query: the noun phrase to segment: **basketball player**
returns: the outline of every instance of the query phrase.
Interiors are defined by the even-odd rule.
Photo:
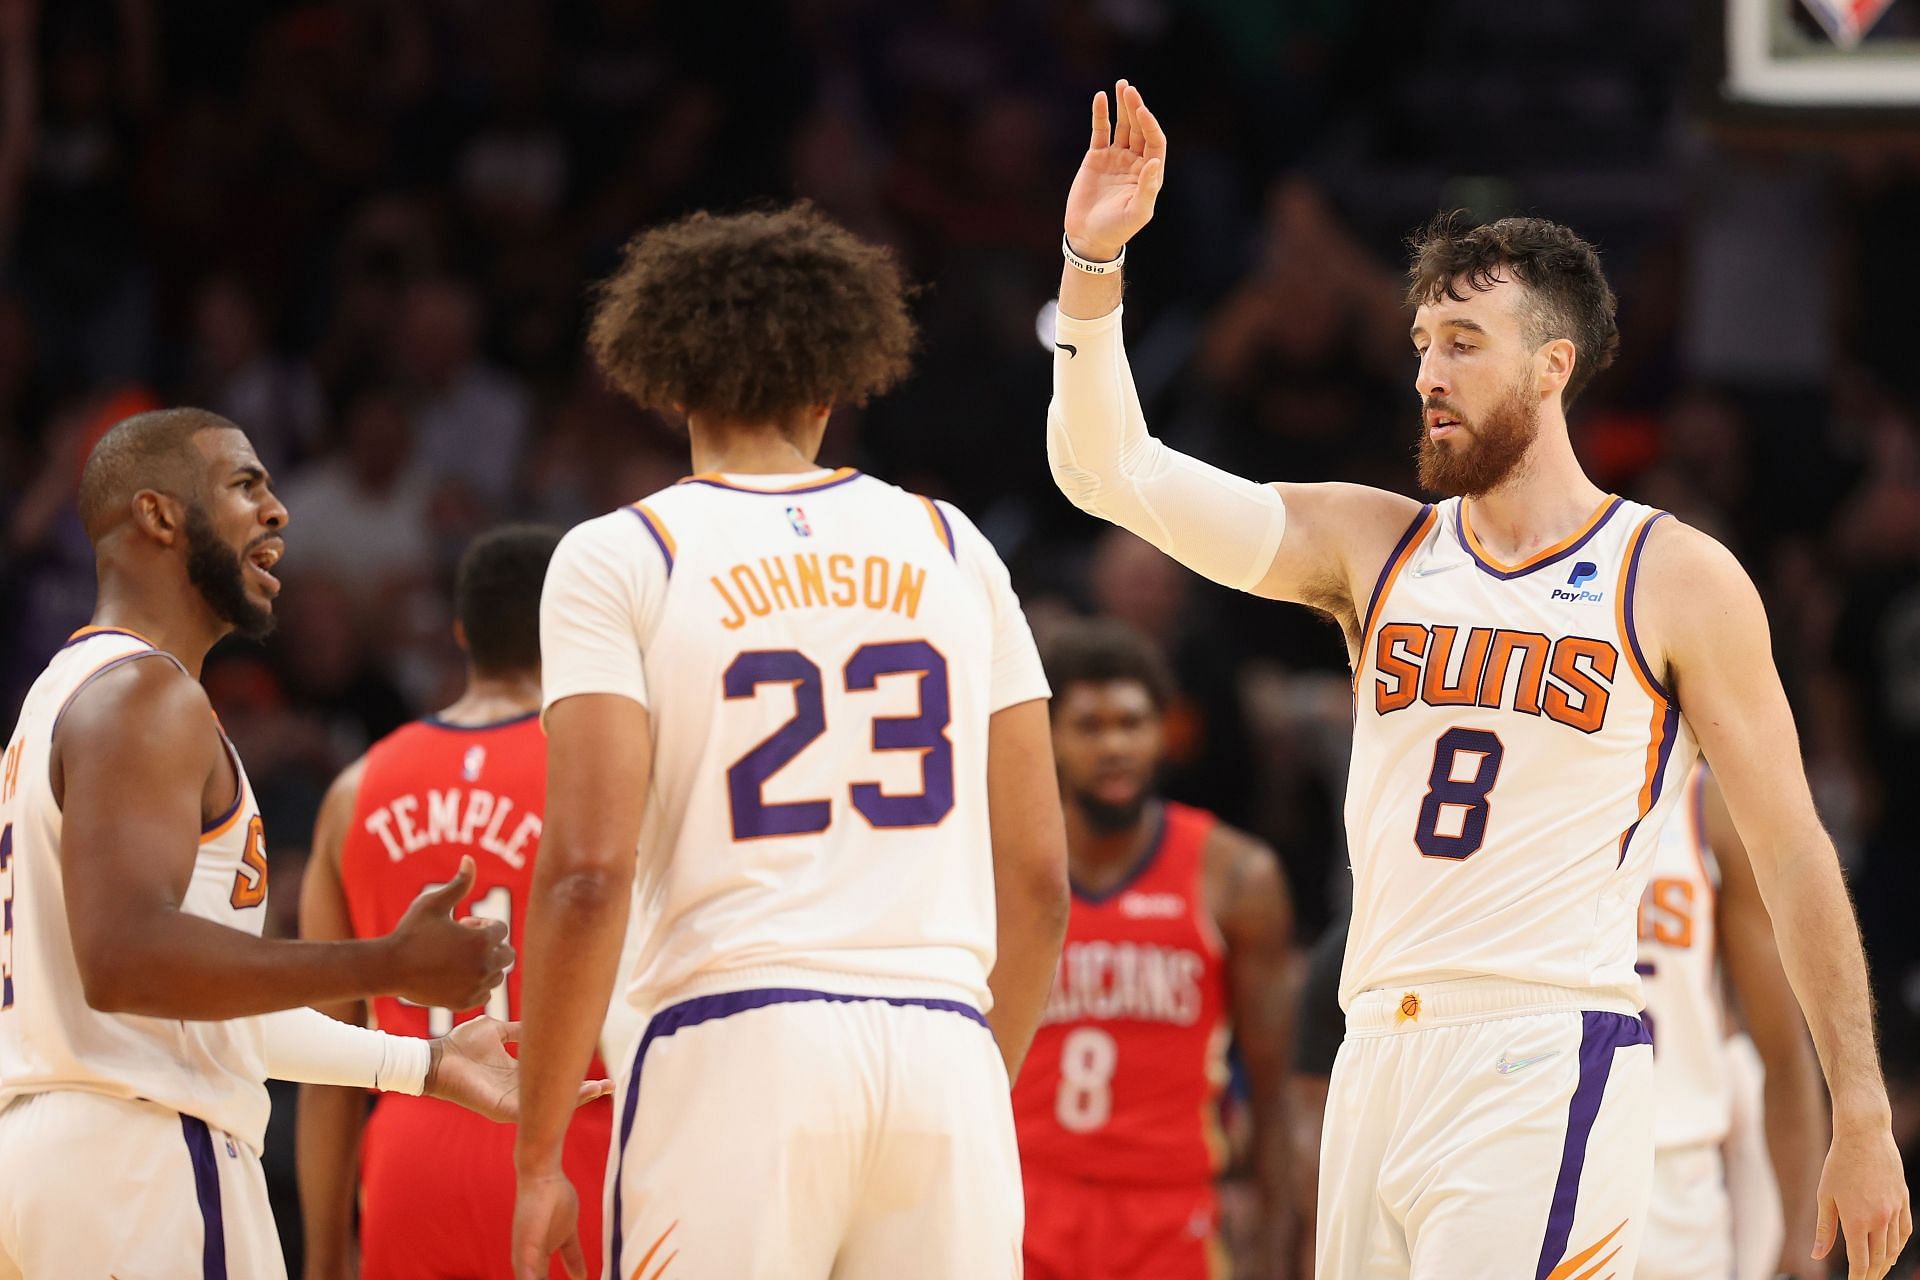
[[[1442,218],[1415,243],[1411,290],[1421,485],[1449,496],[1434,506],[1361,485],[1255,484],[1169,450],[1148,434],[1120,343],[1121,251],[1150,218],[1165,174],[1166,136],[1135,90],[1121,82],[1111,129],[1104,94],[1095,97],[1091,145],[1068,198],[1049,449],[1055,479],[1068,497],[1218,582],[1324,611],[1343,626],[1354,666],[1355,743],[1345,811],[1356,893],[1340,993],[1350,1026],[1328,1095],[1317,1248],[1321,1275],[1354,1278],[1630,1274],[1639,1254],[1652,1170],[1651,1063],[1634,966],[1634,920],[1654,842],[1700,750],[1711,760],[1775,924],[1785,968],[1808,1015],[1833,1098],[1833,1144],[1822,1180],[1815,1252],[1825,1256],[1842,1228],[1853,1278],[1883,1275],[1912,1229],[1879,1066],[1860,940],[1833,850],[1813,807],[1757,593],[1733,557],[1706,535],[1591,484],[1570,447],[1564,411],[1616,346],[1613,298],[1591,247],[1557,223],[1512,218],[1470,231]]]
[[[1022,1206],[1009,1091],[1039,1020],[1067,918],[1065,841],[1050,744],[1045,678],[1005,567],[975,527],[953,507],[815,460],[832,406],[863,401],[903,375],[912,334],[894,261],[804,207],[732,217],[697,216],[638,236],[601,292],[590,342],[603,371],[640,404],[685,409],[695,476],[569,532],[555,555],[541,601],[549,802],[524,942],[526,1111],[520,1127],[514,1253],[519,1280],[542,1277],[556,1248],[580,1275],[576,1195],[561,1165],[569,1084],[584,1073],[612,991],[630,892],[638,903],[638,946],[622,994],[649,1018],[619,1089],[609,1192],[609,1275],[621,1276],[993,1278],[1019,1274]]]
[[[245,436],[228,421],[196,409],[142,413],[112,427],[88,456],[78,505],[95,552],[99,589],[93,621],[56,654],[27,696],[0,771],[0,1169],[0,1277],[285,1276],[258,1156],[268,1116],[267,1076],[446,1097],[500,1119],[514,1115],[514,1076],[500,1024],[486,1021],[429,1044],[345,1026],[302,1006],[393,992],[422,1003],[463,1009],[485,1001],[511,959],[503,923],[456,922],[450,912],[474,880],[472,863],[409,907],[386,936],[358,942],[312,943],[261,939],[268,870],[261,816],[236,753],[217,725],[198,677],[206,652],[229,631],[257,637],[270,630],[286,514]]]
[[[1026,1280],[1198,1280],[1227,1274],[1214,1187],[1227,1153],[1218,1113],[1230,1030],[1239,1044],[1250,1087],[1253,1159],[1270,1228],[1286,1212],[1287,1159],[1280,1093],[1287,1030],[1284,992],[1292,911],[1277,858],[1270,849],[1204,811],[1156,798],[1151,788],[1163,749],[1162,718],[1173,680],[1153,647],[1119,622],[1088,622],[1064,629],[1046,648],[1046,672],[1053,691],[1053,742],[1067,822],[1072,908],[1063,955],[1013,1103],[1027,1200]]]
[[[302,892],[302,936],[319,939],[379,936],[418,893],[449,878],[465,856],[480,866],[463,909],[479,917],[509,921],[509,941],[520,933],[544,811],[546,746],[539,725],[538,603],[543,578],[559,533],[534,526],[511,526],[483,535],[466,551],[457,575],[455,636],[468,657],[467,688],[450,707],[387,736],[339,776],[322,804]],[[300,1096],[298,1156],[309,1280],[343,1277],[384,1280],[446,1274],[477,1278],[509,1276],[513,1132],[434,1099],[383,1098],[368,1120],[363,1093],[309,1085]],[[588,1274],[599,1276],[599,1188],[607,1157],[612,1103],[604,1097],[574,1112],[565,1143],[564,1168],[586,1198]],[[375,1025],[396,1034],[428,1038],[473,1015],[383,998],[374,1003]],[[519,1017],[519,973],[515,969],[489,999],[488,1013],[505,1021]],[[335,1017],[364,1024],[365,1004],[351,1001],[325,1010]],[[360,1188],[359,1268],[352,1270],[355,1187]],[[588,1076],[605,1075],[596,1059]]]
[[[1819,1079],[1798,1005],[1779,962],[1765,903],[1713,775],[1701,766],[1686,781],[1679,809],[1656,842],[1639,916],[1639,963],[1653,1048],[1655,1168],[1647,1240],[1637,1274],[1640,1280],[1690,1280],[1703,1276],[1734,1276],[1736,1280],[1764,1280],[1783,1273],[1807,1280],[1825,1276],[1826,1267],[1810,1257],[1823,1135]],[[1763,1067],[1766,1146],[1776,1177],[1781,1212],[1733,1213],[1728,1162],[1723,1153],[1731,1132],[1738,1069],[1729,1035],[1721,970]],[[1775,1238],[1747,1272],[1736,1271],[1736,1236],[1761,1232],[1783,1223],[1785,1241]]]

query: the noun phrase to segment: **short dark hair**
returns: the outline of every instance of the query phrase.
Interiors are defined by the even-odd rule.
[[[1168,665],[1158,648],[1132,627],[1111,618],[1076,620],[1062,626],[1046,644],[1042,662],[1054,696],[1053,707],[1060,707],[1068,690],[1075,684],[1126,681],[1142,685],[1157,711],[1164,711],[1175,694],[1175,682]]]
[[[183,407],[148,411],[130,416],[111,427],[94,445],[84,465],[77,498],[78,511],[89,539],[96,541],[116,523],[116,517],[129,511],[133,495],[146,488],[170,492],[183,499],[197,498],[205,476],[187,450],[193,437],[208,429],[239,429],[230,420],[205,409]]]
[[[464,552],[458,568],[455,593],[456,613],[464,633],[470,662],[476,672],[493,675],[536,670],[540,667],[539,610],[542,583],[561,533],[553,527],[529,524],[513,524],[491,530],[477,537]]]
[[[633,237],[617,272],[599,285],[588,345],[608,379],[646,408],[674,408],[728,422],[785,422],[812,405],[863,403],[903,378],[915,337],[902,275],[891,251],[861,240],[803,203],[776,211],[717,216],[702,212]]]
[[[1564,389],[1563,404],[1570,406],[1594,375],[1611,364],[1617,351],[1616,298],[1607,282],[1595,247],[1564,225],[1541,218],[1509,217],[1479,226],[1469,226],[1464,212],[1440,213],[1409,241],[1410,255],[1408,302],[1415,307],[1443,296],[1463,302],[1462,286],[1479,292],[1490,288],[1505,275],[1527,288],[1529,340],[1537,345],[1556,338],[1570,339],[1576,350],[1575,364]]]

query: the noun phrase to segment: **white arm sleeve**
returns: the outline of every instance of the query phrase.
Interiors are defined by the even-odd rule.
[[[431,1046],[428,1040],[393,1035],[339,1021],[307,1007],[261,1015],[260,1019],[269,1077],[293,1082],[375,1089],[418,1096],[423,1092],[431,1059]]]
[[[1202,576],[1240,590],[1252,590],[1268,573],[1285,531],[1286,509],[1277,489],[1235,475],[1168,448],[1148,432],[1121,339],[1121,307],[1093,321],[1057,314],[1053,398],[1049,407],[1047,443],[1051,472],[1060,490],[1079,508],[1127,529]]]

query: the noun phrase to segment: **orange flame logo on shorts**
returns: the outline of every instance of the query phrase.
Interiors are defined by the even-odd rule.
[[[1421,1008],[1421,1001],[1417,992],[1405,992],[1400,999],[1396,1021],[1397,1024],[1418,1020]]]

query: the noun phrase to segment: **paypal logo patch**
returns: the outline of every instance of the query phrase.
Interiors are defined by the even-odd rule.
[[[1583,589],[1584,585],[1597,577],[1597,566],[1592,562],[1581,561],[1575,564],[1570,574],[1565,588],[1553,588],[1551,598],[1558,601],[1586,603],[1596,603],[1603,600],[1605,593]]]
[[[1576,562],[1568,580],[1568,585],[1576,588],[1580,587],[1597,576],[1597,566],[1592,562]]]

